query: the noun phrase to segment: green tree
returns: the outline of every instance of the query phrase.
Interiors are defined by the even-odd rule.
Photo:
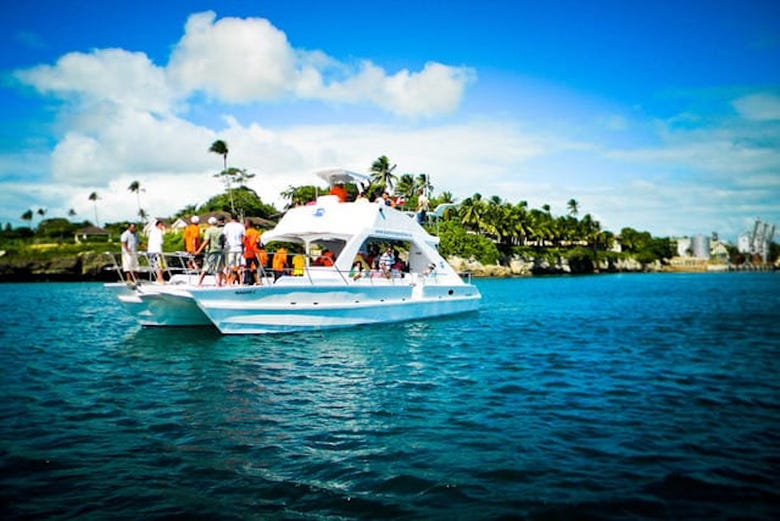
[[[285,208],[286,209],[305,204],[310,201],[314,201],[319,193],[327,193],[327,189],[320,188],[313,185],[295,186],[290,185],[289,187],[280,194],[283,199],[287,201]]]
[[[93,192],[89,195],[88,199],[93,202],[95,217],[95,226],[99,226],[97,207],[97,202],[100,198],[97,192]]]
[[[570,216],[575,217],[577,216],[579,210],[579,206],[577,201],[576,200],[572,198],[567,203],[568,212]]]
[[[33,210],[29,209],[21,215],[21,219],[30,223],[30,227],[32,222],[34,214]]]
[[[234,198],[234,186],[239,189],[244,188],[247,181],[255,176],[255,174],[249,173],[246,170],[233,167],[230,167],[215,175],[213,177],[221,178],[226,187],[230,202],[230,208],[231,214],[236,215],[236,206]],[[245,209],[240,205],[239,205],[239,209],[242,215]]]
[[[434,188],[430,181],[430,176],[424,173],[420,173],[415,180],[415,185],[416,189],[423,189],[425,194],[431,194]]]
[[[407,207],[416,205],[415,194],[416,194],[414,177],[410,174],[404,174],[399,177],[397,184],[395,186],[394,195],[402,197],[404,200],[404,206]]]
[[[447,221],[440,224],[439,231],[440,244],[438,249],[445,258],[453,255],[457,255],[467,258],[474,258],[484,265],[496,263],[500,257],[500,254],[494,243],[481,235],[468,233],[459,223],[452,221]]]
[[[226,142],[222,140],[216,140],[210,145],[209,152],[215,153],[223,157],[223,171],[227,169],[227,158],[229,151],[228,146]]]
[[[128,188],[129,191],[136,194],[138,213],[139,217],[141,217],[142,222],[145,222],[146,214],[141,207],[140,196],[140,192],[145,190],[141,188],[140,182],[136,180],[131,183]]]
[[[232,197],[230,182],[231,178],[228,174],[227,159],[229,151],[227,143],[222,140],[216,140],[209,146],[209,152],[215,153],[222,156],[223,160],[223,169],[218,173],[213,176],[216,177],[222,177],[226,183],[231,202],[231,213],[235,215],[235,206]]]
[[[392,191],[395,182],[397,178],[392,173],[397,165],[390,166],[390,162],[386,155],[382,155],[373,162],[370,170],[371,174],[370,174],[372,185],[373,185],[383,191]]]
[[[483,226],[483,217],[486,210],[486,206],[482,199],[481,194],[477,193],[463,200],[458,209],[458,213],[461,222],[464,227],[473,231],[480,231]]]
[[[258,217],[269,219],[278,214],[278,210],[272,205],[265,204],[253,190],[247,187],[241,186],[233,190],[233,201],[230,200],[229,196],[225,193],[219,194],[211,198],[199,208],[197,213],[202,213],[219,211],[224,212],[229,212],[233,202],[248,216]]]
[[[61,240],[72,237],[72,236],[78,228],[78,226],[64,218],[49,218],[41,221],[38,226],[37,235],[49,238],[57,238]]]

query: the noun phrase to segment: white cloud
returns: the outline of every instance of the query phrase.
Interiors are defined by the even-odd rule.
[[[183,91],[202,91],[213,97],[232,103],[276,100],[291,96],[303,99],[335,101],[342,103],[371,103],[392,113],[408,117],[429,117],[450,113],[458,107],[468,84],[475,76],[474,70],[431,62],[418,72],[411,72],[405,69],[390,75],[380,67],[368,61],[363,61],[356,70],[348,64],[342,63],[321,51],[295,50],[288,41],[285,34],[267,20],[258,18],[225,18],[217,20],[213,11],[192,15],[187,22],[184,35],[174,50],[167,68],[169,79]]]
[[[173,51],[167,70],[172,82],[184,91],[202,90],[213,96],[229,102],[241,102],[276,99],[288,93],[296,78],[296,65],[295,54],[284,33],[275,28],[268,20],[256,18],[247,19],[225,18],[215,22],[215,12],[207,12],[191,15],[185,27],[185,33]]]
[[[133,53],[119,49],[94,50],[91,54],[77,53],[69,53],[60,58],[55,66],[43,65],[14,72],[17,79],[36,88],[40,93],[53,95],[65,99],[69,99],[89,105],[106,101],[138,110],[163,113],[167,113],[176,97],[165,81],[163,70],[153,65],[144,53]]]
[[[733,102],[733,105],[740,115],[748,120],[765,121],[772,121],[780,120],[780,96],[766,93],[756,93],[741,97]]]
[[[341,101],[356,101],[362,99],[370,101],[392,113],[410,117],[420,116],[429,117],[449,113],[456,109],[462,99],[466,85],[474,79],[476,75],[473,70],[466,68],[455,68],[436,63],[427,63],[422,71],[414,74],[405,69],[389,77],[382,69],[368,62],[364,62],[359,73],[343,82],[335,82],[323,88],[321,94],[312,93],[313,97],[321,96],[326,99]],[[311,84],[306,86],[311,91]]]
[[[208,144],[216,137],[213,132],[172,116],[161,117],[108,104],[86,111],[71,121],[70,130],[56,146],[51,157],[51,173],[54,180],[83,186],[100,185],[120,175],[158,171],[164,171],[173,174],[205,169],[209,164],[207,154]]]

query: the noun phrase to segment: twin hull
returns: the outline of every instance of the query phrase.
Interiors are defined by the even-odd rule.
[[[385,286],[363,286],[353,285],[333,287],[241,287],[198,289],[190,290],[197,304],[214,325],[224,334],[253,333],[272,333],[314,329],[331,328],[419,319],[472,311],[478,309],[480,297],[478,290],[472,285],[435,286],[411,285]]]
[[[113,283],[104,285],[114,292],[120,303],[144,326],[212,326],[211,320],[200,310],[190,294],[186,290],[180,289],[159,288],[149,285],[145,285],[140,289],[135,289],[124,283]]]

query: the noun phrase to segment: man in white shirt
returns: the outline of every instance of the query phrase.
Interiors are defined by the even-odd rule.
[[[429,201],[422,188],[418,193],[418,198],[417,202],[416,215],[417,222],[422,225],[425,222],[427,213],[429,209]]]
[[[155,270],[158,284],[164,284],[165,281],[163,275],[163,259],[162,255],[163,249],[163,231],[164,225],[161,221],[157,220],[149,231],[147,252],[149,257],[150,266]]]
[[[240,223],[233,214],[230,221],[224,226],[223,231],[227,250],[226,255],[226,266],[229,271],[229,284],[236,280],[242,280],[238,272],[241,267],[243,260],[243,238],[246,232],[244,225]]]
[[[137,255],[138,242],[138,237],[136,233],[136,227],[135,223],[130,223],[127,229],[122,233],[120,238],[122,247],[122,268],[126,275],[126,280],[128,284],[132,284],[135,280],[139,267]]]

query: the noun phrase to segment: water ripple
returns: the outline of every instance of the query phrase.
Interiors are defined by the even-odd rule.
[[[780,343],[780,278],[773,273],[753,274],[608,276],[477,281],[486,299],[481,313],[437,320],[284,336],[224,337],[210,329],[140,329],[98,284],[0,285],[0,383],[0,515],[5,519],[240,519],[571,519],[773,519],[780,516]]]

